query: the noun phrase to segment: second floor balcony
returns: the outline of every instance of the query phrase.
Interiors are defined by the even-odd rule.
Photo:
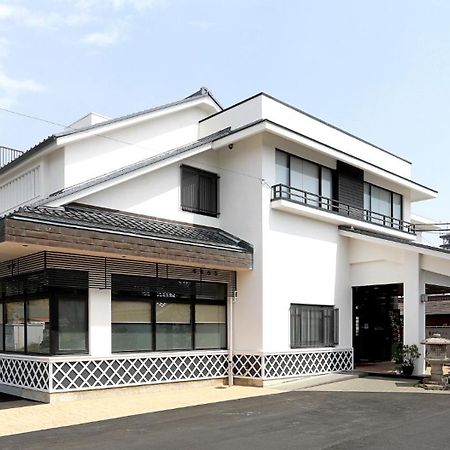
[[[320,213],[317,216],[324,214],[338,216],[334,222],[339,223],[353,224],[354,220],[360,223],[363,228],[365,224],[371,224],[370,229],[375,231],[379,227],[378,231],[383,232],[389,230],[390,234],[403,235],[415,236],[415,226],[411,223],[394,217],[347,204],[342,202],[313,193],[282,184],[272,185],[271,202],[281,201],[286,201],[292,204],[298,205],[298,207],[293,209],[302,214],[303,208],[314,209]],[[344,218],[349,220],[339,220],[340,217]],[[287,209],[281,207],[277,209]]]

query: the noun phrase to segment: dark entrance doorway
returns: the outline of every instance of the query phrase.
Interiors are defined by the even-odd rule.
[[[388,285],[378,285],[353,287],[353,342],[355,363],[389,361],[391,360],[393,350],[402,343],[403,329],[401,311],[403,296],[403,284],[390,284]]]

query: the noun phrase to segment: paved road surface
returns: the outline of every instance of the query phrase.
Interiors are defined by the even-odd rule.
[[[294,391],[281,394],[226,402],[143,415],[1,438],[0,445],[1,450],[18,449],[106,449],[110,450],[167,449],[304,449],[310,450],[319,449],[390,449],[425,450],[450,448],[450,396],[435,394],[428,395],[388,393],[332,392]]]

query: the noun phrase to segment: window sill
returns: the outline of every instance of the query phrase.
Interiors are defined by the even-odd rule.
[[[187,207],[183,207],[182,205],[181,209],[182,211],[196,214],[209,217],[218,218],[220,215],[220,213],[216,212],[206,212],[202,211]]]

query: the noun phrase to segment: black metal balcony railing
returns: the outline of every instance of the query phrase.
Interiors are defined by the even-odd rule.
[[[22,151],[6,147],[0,146],[0,168],[7,165],[15,159],[22,155],[23,153]]]
[[[279,200],[281,199],[319,209],[326,210],[331,213],[336,214],[354,219],[368,222],[388,228],[411,234],[415,234],[415,225],[406,221],[382,214],[346,204],[342,202],[335,200],[313,193],[305,191],[282,184],[272,185],[272,200]]]

